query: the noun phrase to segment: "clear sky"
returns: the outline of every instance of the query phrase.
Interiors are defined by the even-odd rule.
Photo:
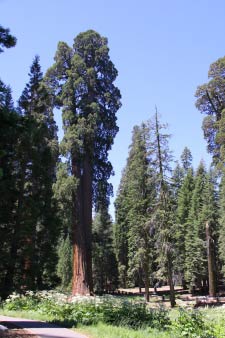
[[[58,41],[64,41],[72,45],[75,35],[92,28],[108,38],[111,59],[120,73],[116,82],[122,94],[122,107],[118,113],[118,123],[120,130],[116,138],[110,157],[116,174],[112,179],[115,195],[117,190],[122,170],[126,163],[133,126],[153,116],[155,104],[162,116],[162,121],[169,123],[169,131],[172,135],[170,146],[177,160],[185,147],[189,147],[193,155],[195,168],[202,158],[209,164],[209,156],[206,152],[206,145],[201,128],[202,117],[195,107],[195,99],[194,94],[197,86],[207,81],[207,75],[210,63],[225,55],[224,37],[225,33],[225,0],[219,0],[94,0],[37,0],[0,0],[0,25],[8,27],[18,40],[16,47],[6,51],[0,55],[0,78],[12,87],[14,100],[17,101],[28,79],[29,68],[35,55],[39,54],[43,72],[52,65]],[[57,124],[61,124],[60,112],[56,112]]]

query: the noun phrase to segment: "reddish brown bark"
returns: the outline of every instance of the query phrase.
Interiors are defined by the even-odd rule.
[[[91,164],[89,158],[86,158],[84,162],[84,167],[82,185],[82,189],[83,211],[83,219],[85,234],[85,244],[87,264],[86,267],[87,271],[87,278],[90,292],[91,294],[93,290],[92,273],[92,169]]]
[[[91,294],[93,289],[92,276],[91,240],[92,207],[92,179],[90,163],[86,157],[83,165],[82,172],[79,164],[75,157],[73,157],[72,166],[73,175],[78,179],[78,185],[77,190],[73,197],[74,201],[73,220],[73,270],[72,291],[72,295],[84,295]]]

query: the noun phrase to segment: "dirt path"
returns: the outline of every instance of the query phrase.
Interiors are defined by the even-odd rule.
[[[3,336],[0,335],[0,338],[2,337],[17,338],[38,338],[34,336],[37,336],[41,338],[87,338],[87,337],[81,334],[73,332],[72,330],[67,329],[59,327],[58,326],[43,322],[39,321],[11,317],[5,316],[0,315],[0,324],[5,322],[8,327],[7,323],[11,323],[14,326],[25,330],[23,331],[20,336],[18,331],[17,337],[16,335],[7,336],[7,331],[2,332]],[[14,330],[9,330],[12,331]]]

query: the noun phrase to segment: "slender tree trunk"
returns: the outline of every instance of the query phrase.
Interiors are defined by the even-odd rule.
[[[141,291],[142,287],[141,288],[142,284],[142,275],[141,271],[142,271],[140,267],[139,266],[138,277],[139,288],[139,292],[141,295]]]
[[[216,271],[215,266],[216,268],[215,259],[215,253],[214,255],[215,250],[215,246],[214,241],[212,237],[211,231],[211,227],[210,222],[206,222],[206,232],[207,250],[208,266],[208,270],[209,290],[209,296],[214,297],[216,296]]]
[[[145,298],[146,302],[149,302],[149,289],[150,285],[149,276],[149,258],[147,255],[146,260],[144,266],[144,275],[145,291]]]
[[[173,281],[172,276],[172,267],[170,257],[166,258],[168,259],[167,267],[168,279],[170,290],[170,299],[171,307],[174,307],[176,305],[175,298],[175,294]]]
[[[149,302],[149,285],[150,287],[149,282],[149,278],[147,275],[145,278],[145,298],[146,302]]]

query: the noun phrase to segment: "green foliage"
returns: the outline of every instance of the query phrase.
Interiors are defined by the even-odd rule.
[[[56,281],[55,269],[57,256],[56,252],[58,225],[56,217],[56,206],[53,198],[52,185],[55,179],[55,168],[58,155],[57,137],[56,133],[57,129],[53,117],[52,100],[42,80],[42,75],[38,57],[35,58],[30,71],[30,81],[26,86],[19,100],[18,115],[14,111],[9,89],[1,84],[1,120],[4,131],[1,135],[2,139],[1,146],[4,147],[2,152],[3,174],[0,190],[6,190],[6,183],[9,193],[5,193],[5,201],[2,201],[1,209],[7,201],[8,206],[7,211],[0,221],[4,236],[4,246],[5,257],[3,261],[4,267],[4,273],[1,279],[2,288],[4,298],[12,289],[44,287],[42,286],[53,285]]]
[[[2,53],[4,51],[3,48],[10,48],[15,46],[17,41],[15,37],[10,34],[10,30],[7,28],[5,28],[0,25],[0,53]]]
[[[142,337],[173,337],[178,338],[182,337],[193,338],[220,338],[224,337],[224,310],[215,308],[200,310],[190,310],[179,309],[178,315],[176,311],[171,313],[163,308],[159,309],[150,309],[145,303],[134,301],[128,301],[127,299],[115,297],[96,297],[91,299],[86,297],[78,297],[73,298],[71,303],[67,302],[65,295],[53,292],[41,292],[37,293],[27,292],[26,296],[13,294],[3,303],[3,308],[4,314],[12,316],[15,311],[21,311],[20,316],[26,318],[34,318],[57,323],[61,325],[70,327],[84,325],[91,325],[90,329],[83,330],[91,333],[96,331],[97,326],[104,328],[98,337],[115,337],[115,330],[118,334],[118,338],[131,337],[137,338]],[[18,316],[18,312],[13,315]],[[106,331],[107,335],[102,334]]]
[[[175,306],[175,299],[173,283],[172,279],[173,275],[174,250],[175,244],[174,234],[175,216],[175,207],[176,205],[170,182],[167,177],[168,173],[170,173],[170,165],[172,159],[168,141],[169,139],[169,135],[165,133],[166,126],[160,123],[158,116],[157,109],[154,118],[150,122],[151,129],[150,145],[154,166],[154,170],[155,174],[154,177],[157,195],[156,196],[156,202],[150,213],[148,222],[150,229],[154,229],[154,237],[156,252],[156,262],[158,266],[158,273],[161,278],[167,278],[170,288],[170,296],[171,306]]]
[[[192,160],[192,156],[191,152],[189,148],[185,147],[181,155],[181,159],[182,165],[183,168],[185,173],[187,173],[187,171],[191,168]]]
[[[81,172],[84,165],[84,160],[87,156],[91,162],[92,170],[92,180],[93,198],[98,210],[98,204],[105,200],[112,192],[112,187],[107,181],[112,173],[112,166],[108,159],[108,152],[111,148],[115,136],[118,130],[116,123],[116,111],[121,107],[120,98],[121,98],[119,90],[113,83],[117,76],[117,71],[109,57],[108,40],[93,30],[89,30],[79,34],[74,40],[74,44],[72,48],[63,42],[59,42],[54,64],[47,72],[45,80],[49,87],[55,95],[55,105],[62,106],[63,116],[63,122],[65,134],[61,144],[61,153],[71,159],[74,158],[79,163]]]
[[[36,294],[32,295],[22,296],[15,296],[10,298],[5,302],[3,307],[7,310],[21,310],[32,311],[35,307],[35,311],[48,316],[49,320],[58,323],[69,326],[76,326],[77,324],[88,325],[96,324],[97,322],[101,322],[117,326],[124,326],[136,329],[143,327],[149,327],[161,329],[165,329],[170,323],[167,310],[161,309],[149,309],[145,303],[131,302],[122,299],[108,298],[96,298],[96,300],[80,300],[79,302],[67,303],[57,302],[56,300]]]
[[[108,154],[118,130],[116,114],[121,105],[120,101],[121,95],[114,83],[117,76],[117,71],[109,57],[108,40],[93,30],[88,30],[75,37],[73,47],[69,47],[65,42],[59,42],[53,65],[46,73],[45,81],[54,98],[55,106],[62,107],[64,136],[60,146],[61,152],[68,160],[69,174],[76,179],[76,188],[72,195],[73,213],[72,213],[74,256],[73,293],[85,294],[93,291],[91,265],[92,245],[91,240],[92,206],[98,212],[102,206],[108,207],[110,194],[112,196],[112,185],[107,181],[113,173],[113,168],[108,158]],[[79,284],[79,291],[75,288]]]
[[[40,302],[40,298],[34,294],[30,295],[29,294],[25,296],[26,295],[20,295],[14,294],[8,298],[5,302],[4,304],[4,308],[9,311],[18,311],[16,310],[24,311],[28,311],[32,309],[37,308]]]
[[[196,338],[216,338],[213,327],[210,325],[205,323],[205,322],[201,313],[201,312],[194,310],[187,310],[180,309],[178,318],[173,322],[172,327],[179,335],[179,337]]]
[[[155,310],[147,308],[146,303],[134,303],[126,301],[121,301],[116,303],[107,301],[109,302],[103,303],[103,322],[113,325],[120,326],[125,326],[136,329],[143,327],[149,326],[150,327],[164,329],[169,323],[169,319],[167,311],[163,310],[164,309],[159,310]]]
[[[207,262],[205,240],[205,222],[202,222],[201,217],[201,213],[204,202],[203,201],[203,197],[206,181],[206,171],[203,163],[201,162],[199,166],[195,177],[193,193],[191,201],[191,205],[188,217],[187,225],[188,224],[186,236],[186,241],[185,274],[186,279],[189,283],[194,284],[196,280],[200,280],[207,277]]]
[[[122,285],[126,282],[128,277],[131,285],[136,284],[140,286],[142,284],[149,285],[149,273],[151,266],[151,250],[153,246],[149,232],[148,226],[146,224],[148,217],[148,206],[154,203],[155,191],[154,181],[152,179],[153,172],[150,165],[150,159],[148,154],[147,141],[149,130],[147,125],[143,123],[141,126],[135,126],[133,130],[132,141],[126,167],[124,171],[117,197],[115,204],[116,210],[115,240],[115,244],[119,266],[120,278]],[[128,276],[124,276],[125,272],[128,267]]]
[[[187,225],[185,247],[185,272],[186,280],[191,284],[201,288],[203,284],[203,281],[207,279],[208,272],[207,259],[206,236],[206,222],[211,222],[212,226],[213,239],[216,247],[218,242],[218,228],[217,197],[215,181],[213,177],[212,173],[207,174],[203,163],[200,163],[194,179],[194,185],[193,194],[191,200],[191,205],[187,221]]]
[[[101,292],[105,290],[115,290],[118,285],[118,275],[116,258],[115,256],[113,242],[113,236],[112,221],[108,212],[106,208],[101,208],[94,218],[93,223],[93,230],[92,234],[93,246],[93,258],[92,263],[94,288],[97,292]]]
[[[219,256],[221,261],[222,269],[221,269],[224,276],[225,274],[225,179],[224,170],[222,173],[222,177],[220,185],[219,197],[219,225],[220,223],[219,232]]]
[[[208,144],[208,150],[213,156],[214,161],[220,169],[222,168],[225,160],[224,155],[224,128],[225,90],[225,71],[224,73],[225,65],[225,57],[222,57],[210,65],[210,68],[208,74],[209,82],[198,87],[195,95],[197,98],[196,102],[196,106],[200,112],[207,115],[203,121],[203,126],[204,136]]]
[[[58,245],[58,253],[57,274],[61,281],[61,287],[64,289],[71,288],[72,273],[72,254],[73,250],[72,246],[72,235],[73,213],[73,206],[72,197],[76,190],[77,186],[77,181],[75,177],[70,174],[70,169],[68,163],[64,163],[60,162],[57,167],[56,181],[53,185],[54,198],[56,199],[58,208],[57,209],[57,214],[60,224],[60,233]]]
[[[72,278],[72,244],[69,235],[64,239],[62,237],[59,241],[58,249],[58,253],[57,274],[58,276],[61,280],[61,285],[63,289],[67,289],[70,286]]]
[[[189,225],[188,222],[188,216],[190,212],[191,205],[191,201],[194,187],[194,178],[192,169],[188,169],[188,170],[177,193],[177,203],[176,214],[175,237],[176,242],[175,245],[176,254],[175,263],[175,271],[184,279],[185,266],[186,248],[186,237],[188,230]]]
[[[21,117],[16,112],[13,105],[10,88],[7,86],[0,80],[0,172],[0,194],[5,197],[0,199],[0,236],[1,240],[0,255],[0,295],[3,295],[5,291],[4,282],[8,265],[13,261],[11,250],[11,241],[15,227],[15,217],[18,194],[18,176],[20,156],[18,149],[18,144],[20,143],[20,139],[23,132],[23,125]]]
[[[27,127],[26,132],[23,137],[21,167],[21,185],[19,191],[21,202],[18,218],[18,228],[20,228],[19,239],[20,245],[25,249],[22,253],[24,262],[21,265],[22,274],[25,276],[24,287],[29,289],[36,287],[40,288],[51,284],[55,277],[55,269],[57,257],[56,250],[58,235],[58,222],[56,216],[56,205],[53,196],[52,185],[55,180],[56,163],[58,158],[58,153],[57,128],[54,120],[53,113],[52,99],[46,87],[42,81],[43,77],[38,56],[36,55],[30,69],[30,78],[19,100],[19,109],[24,118]],[[23,234],[21,229],[23,222]]]
[[[178,336],[169,332],[164,330],[165,331],[157,330],[158,329],[147,328],[135,330],[128,328],[122,327],[118,327],[101,323],[92,326],[86,327],[81,327],[81,333],[89,335],[94,338],[150,338],[148,337],[155,338],[179,338]]]

